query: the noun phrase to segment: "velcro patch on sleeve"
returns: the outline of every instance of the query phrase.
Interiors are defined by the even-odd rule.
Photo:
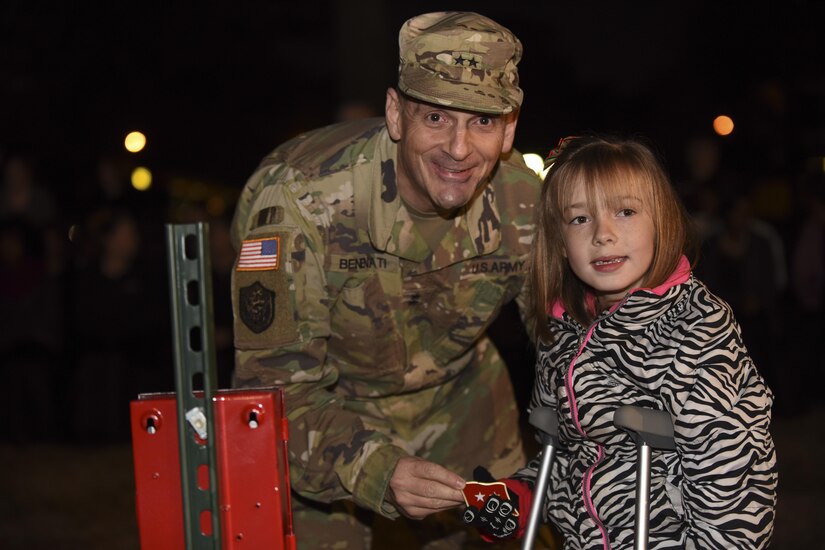
[[[234,316],[234,334],[236,347],[240,349],[264,349],[295,342],[300,340],[294,309],[294,297],[290,289],[289,263],[283,268],[284,262],[289,260],[290,233],[283,231],[257,236],[244,240],[237,260],[232,284]]]
[[[294,319],[292,303],[285,273],[266,270],[265,272],[237,272],[235,278],[235,344],[241,349],[260,349],[293,342],[299,340],[297,325]]]
[[[276,235],[271,237],[243,240],[235,271],[267,271],[271,270],[276,271],[279,269],[281,261],[281,241],[280,236]]]

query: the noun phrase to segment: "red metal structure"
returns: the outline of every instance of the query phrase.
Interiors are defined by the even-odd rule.
[[[217,473],[221,532],[220,549],[248,548],[295,549],[295,541],[292,526],[287,450],[288,430],[283,407],[283,396],[281,391],[220,390],[213,399],[215,415],[217,454]],[[131,403],[132,435],[136,488],[136,505],[141,548],[148,550],[176,550],[185,548],[184,522],[176,404],[174,394],[144,394]],[[212,510],[199,510],[199,528],[205,536],[212,536]],[[209,477],[205,467],[201,467],[198,476],[199,490],[209,490]]]

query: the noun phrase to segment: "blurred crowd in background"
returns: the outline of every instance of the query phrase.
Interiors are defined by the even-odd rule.
[[[214,298],[215,343],[220,388],[230,386],[233,357],[229,283],[234,257],[228,230],[239,183],[180,194],[168,180],[143,193],[131,188],[129,160],[116,155],[103,156],[71,185],[49,180],[57,172],[43,161],[43,153],[23,144],[0,144],[0,375],[5,391],[0,403],[0,415],[5,421],[0,440],[11,442],[66,442],[87,444],[129,441],[128,403],[141,392],[174,391],[171,315],[164,230],[164,223],[208,222]],[[672,175],[695,221],[702,248],[696,273],[733,307],[752,355],[776,394],[775,415],[800,414],[823,399],[822,372],[823,303],[825,299],[825,169],[822,158],[767,175],[760,182],[746,181],[746,176],[719,162],[720,150],[712,140],[693,142],[685,155],[692,160],[686,173]],[[494,337],[511,368],[522,410],[529,396],[533,364],[530,344],[512,321],[516,310],[505,310],[505,321],[494,326]]]
[[[0,439],[13,441],[108,442],[129,440],[128,402],[142,392],[174,391],[172,331],[164,223],[209,222],[215,291],[215,346],[220,359],[221,387],[228,387],[231,370],[231,311],[229,301],[229,276],[234,256],[228,234],[228,212],[212,217],[195,201],[172,213],[173,204],[163,191],[138,192],[130,186],[129,167],[116,157],[101,158],[86,182],[68,188],[75,196],[68,201],[53,183],[43,179],[48,172],[39,162],[37,153],[22,145],[3,150],[0,210],[0,373],[9,398],[0,400],[0,414],[9,421]]]

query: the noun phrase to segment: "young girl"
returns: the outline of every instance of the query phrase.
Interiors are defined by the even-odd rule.
[[[772,534],[777,480],[774,446],[769,431],[772,396],[748,354],[730,308],[692,275],[688,259],[689,223],[681,203],[651,150],[639,142],[592,137],[564,139],[548,160],[554,162],[545,180],[531,262],[532,306],[537,319],[538,359],[532,406],[550,406],[558,411],[560,444],[552,468],[544,514],[564,536],[564,549],[631,549],[634,541],[635,445],[627,434],[613,426],[613,412],[622,405],[635,405],[667,411],[673,418],[676,452],[652,452],[649,548],[767,548]],[[522,530],[526,525],[539,457],[504,482],[520,512],[513,515]]]

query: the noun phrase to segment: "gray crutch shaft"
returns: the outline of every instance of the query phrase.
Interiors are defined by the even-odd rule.
[[[667,411],[663,411],[634,406],[624,406],[617,409],[614,415],[614,425],[630,434],[637,446],[637,472],[635,529],[634,550],[646,550],[648,545],[650,502],[651,449],[666,450],[676,450],[671,416]]]
[[[539,527],[542,520],[542,505],[546,492],[549,480],[549,475],[555,449],[558,445],[558,417],[556,411],[549,407],[538,407],[532,410],[529,419],[530,424],[538,430],[537,436],[543,447],[543,453],[534,490],[534,496],[522,545],[522,550],[531,550]]]

